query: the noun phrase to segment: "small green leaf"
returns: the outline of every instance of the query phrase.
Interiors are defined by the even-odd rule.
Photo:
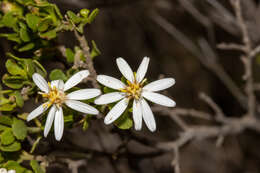
[[[77,24],[81,22],[82,19],[73,12],[72,11],[68,11],[67,14],[73,23]]]
[[[30,41],[30,37],[26,29],[22,28],[20,30],[20,38],[25,42],[26,42]]]
[[[18,51],[21,52],[27,51],[32,49],[36,46],[35,45],[32,41],[31,43],[29,43],[19,48]]]
[[[35,173],[44,173],[44,172],[36,160],[32,160],[31,159],[30,164],[32,168]]]
[[[11,126],[13,122],[11,118],[7,116],[1,115],[0,116],[0,124]]]
[[[0,111],[11,111],[15,109],[16,105],[15,103],[13,104],[5,104],[0,106]]]
[[[1,35],[0,33],[0,37],[6,37],[8,40],[13,41],[19,44],[23,41],[21,40],[19,34],[15,33],[6,34],[2,33]]]
[[[7,74],[5,74],[2,79],[3,83],[7,86],[13,89],[18,89],[23,88],[21,87],[25,84],[24,83],[25,78],[21,76],[11,76]]]
[[[44,77],[46,77],[47,73],[43,66],[37,61],[35,60],[33,60],[33,64],[35,71]]]
[[[5,126],[0,124],[0,132],[5,130],[9,128],[10,127]]]
[[[51,39],[55,38],[57,35],[56,36],[56,31],[54,30],[52,30],[44,33],[40,33],[40,37],[46,39],[50,40]]]
[[[5,65],[8,72],[13,75],[17,75],[26,76],[26,72],[13,60],[9,59],[7,60]]]
[[[84,119],[83,126],[83,131],[86,131],[88,129],[89,125],[89,124],[87,120],[88,119]]]
[[[133,122],[132,120],[128,115],[128,110],[116,120],[114,124],[119,128],[125,130],[125,129],[129,129],[133,126]]]
[[[12,144],[15,140],[15,138],[11,130],[12,129],[6,129],[1,135],[1,145],[8,145]]]
[[[3,146],[1,144],[0,149],[3,151],[8,152],[12,152],[19,151],[21,148],[21,144],[20,143],[16,141],[17,142],[12,143],[11,145]]]
[[[52,22],[52,20],[48,19],[44,20],[39,23],[38,31],[43,32],[47,30],[51,24]]]
[[[66,58],[69,63],[73,63],[74,61],[74,57],[75,55],[73,51],[69,48],[67,48],[65,54],[66,52]]]
[[[0,163],[4,161],[4,158],[0,152]]]
[[[66,75],[64,74],[62,70],[58,69],[54,69],[56,70],[52,70],[49,76],[50,80],[61,80],[66,81],[67,79]]]
[[[7,27],[13,28],[16,27],[17,19],[18,18],[14,17],[12,12],[9,12],[5,14],[2,19],[3,24]]]
[[[14,123],[12,125],[12,130],[15,137],[20,140],[24,140],[27,135],[27,127],[23,121],[22,120],[14,119]]]
[[[92,11],[88,18],[89,23],[92,23],[94,19],[95,19],[99,12],[99,9],[96,9]]]
[[[85,9],[81,9],[80,11],[80,15],[83,17],[87,18],[90,11],[91,10]]]
[[[92,46],[91,55],[90,55],[92,59],[96,57],[97,56],[101,55],[101,53],[96,44],[93,39],[92,41]]]
[[[69,123],[73,122],[73,115],[68,115],[64,116],[64,123]]]
[[[33,14],[29,13],[27,14],[26,15],[26,21],[28,25],[33,31],[34,32],[36,32],[38,27],[38,25],[40,21],[40,17],[37,16]]]
[[[26,169],[19,165],[20,164],[15,161],[9,160],[8,162],[3,165],[3,167],[8,169],[9,170],[15,170],[16,172],[17,173],[24,173],[24,172]]]
[[[15,99],[16,97],[16,102],[17,106],[22,107],[23,107],[24,103],[24,101],[20,92],[19,91],[15,91],[14,93]]]

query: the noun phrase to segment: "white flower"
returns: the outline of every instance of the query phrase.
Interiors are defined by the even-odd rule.
[[[177,104],[173,100],[163,95],[156,93],[156,91],[160,91],[168,88],[175,84],[175,80],[172,78],[167,78],[155,81],[146,85],[145,84],[146,79],[144,79],[145,74],[146,74],[149,62],[149,58],[145,56],[136,73],[135,74],[127,63],[123,58],[117,58],[116,62],[120,71],[127,80],[127,84],[125,84],[119,80],[105,75],[98,75],[97,78],[98,82],[108,87],[119,91],[102,95],[95,100],[95,104],[99,105],[112,103],[118,101],[119,101],[110,111],[106,116],[104,120],[105,124],[109,124],[115,121],[125,111],[128,106],[131,99],[133,99],[133,118],[136,130],[141,130],[142,126],[142,118],[151,132],[156,131],[156,125],[154,116],[150,107],[145,99],[158,104],[169,107],[173,107]]]
[[[90,74],[88,70],[84,70],[75,74],[69,79],[65,83],[61,80],[55,80],[48,84],[45,79],[40,75],[38,73],[34,73],[32,77],[35,84],[39,87],[42,92],[38,92],[42,95],[42,97],[47,99],[48,101],[44,103],[38,107],[27,116],[27,122],[35,118],[44,112],[50,107],[51,107],[49,112],[47,118],[44,130],[44,136],[47,136],[51,128],[53,122],[54,120],[54,128],[55,136],[56,140],[60,140],[63,134],[64,126],[64,122],[62,105],[64,104],[73,109],[80,112],[87,114],[97,114],[100,112],[93,107],[85,103],[76,100],[83,100],[90,99],[96,97],[102,93],[99,89],[81,89],[67,94],[64,92],[75,86],[79,83]]]
[[[0,168],[0,173],[7,173],[7,170],[4,168]]]

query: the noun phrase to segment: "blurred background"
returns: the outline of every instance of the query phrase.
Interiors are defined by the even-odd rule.
[[[207,64],[218,63],[239,87],[239,89],[243,89],[244,83],[242,76],[244,72],[243,65],[240,60],[241,52],[221,50],[217,48],[218,44],[224,42],[241,42],[239,29],[234,22],[234,13],[228,1],[223,0],[86,0],[51,0],[57,4],[64,14],[67,9],[76,12],[83,8],[93,9],[99,8],[100,12],[94,23],[86,27],[85,34],[87,39],[95,41],[102,55],[94,59],[94,64],[98,74],[105,74],[117,77],[121,76],[115,62],[116,57],[124,57],[133,69],[137,69],[144,56],[149,56],[151,59],[147,75],[151,81],[163,77],[172,77],[176,78],[176,84],[168,90],[166,94],[175,100],[178,108],[192,108],[212,112],[205,103],[199,99],[199,93],[203,92],[210,96],[223,110],[225,114],[231,117],[240,117],[244,111],[216,73]],[[81,151],[87,155],[87,163],[80,167],[80,172],[133,173],[167,173],[174,172],[171,163],[174,156],[172,153],[157,153],[154,148],[132,139],[132,135],[146,138],[156,141],[169,141],[177,139],[180,129],[170,118],[155,113],[158,129],[155,133],[151,133],[144,127],[141,132],[130,132],[116,129],[111,126],[104,126],[102,118],[91,122],[88,132],[83,132],[80,127],[65,131],[62,143],[56,143],[54,139],[44,139],[38,152],[43,155],[50,152],[60,152],[62,158],[62,152],[69,152],[69,148],[73,146],[75,150]],[[241,135],[227,137],[221,147],[216,147],[216,139],[190,142],[180,149],[180,165],[182,173],[255,173],[260,172],[259,134],[252,131],[247,131]],[[242,5],[245,19],[248,24],[250,33],[254,45],[260,42],[260,24],[258,17],[260,13],[258,1],[250,0],[242,0]],[[72,48],[79,43],[74,38],[73,33],[65,32],[58,37],[58,43]],[[41,62],[48,71],[55,68],[66,69],[66,67],[62,62],[61,58]],[[1,38],[1,61],[0,65],[1,77],[4,72],[5,53],[9,50],[10,46],[6,40]],[[192,125],[209,124],[211,123],[197,118],[184,117],[185,121]],[[63,165],[57,164],[51,164],[47,172],[64,172]],[[254,66],[256,81],[259,77],[259,57]],[[105,153],[116,153],[112,156]],[[125,154],[118,154],[123,150]],[[32,109],[28,107],[28,112]]]

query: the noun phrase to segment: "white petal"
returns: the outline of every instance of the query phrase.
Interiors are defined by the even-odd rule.
[[[146,73],[148,68],[149,62],[150,59],[148,57],[144,57],[137,71],[136,75],[136,79],[139,84],[143,79]]]
[[[32,76],[32,78],[34,82],[38,87],[40,90],[46,93],[50,92],[49,91],[49,87],[47,82],[40,74],[36,73],[35,72]]]
[[[94,103],[98,105],[100,105],[112,103],[117,101],[125,97],[125,94],[121,92],[113,92],[111,93],[105,94],[100,96],[96,99],[95,99]]]
[[[0,173],[7,173],[7,170],[4,168],[0,168]]]
[[[54,126],[55,139],[58,141],[60,141],[63,135],[64,127],[64,120],[62,107],[59,107],[57,110],[55,115]]]
[[[120,115],[124,112],[128,105],[128,99],[126,98],[122,100],[115,105],[106,116],[104,120],[105,125],[106,124],[109,124],[116,120],[119,116],[120,118]]]
[[[147,102],[143,99],[139,100],[141,101],[143,117],[145,123],[150,131],[154,132],[156,129],[156,125],[153,113],[150,107]]]
[[[83,70],[79,72],[78,72],[71,77],[71,78],[67,80],[64,86],[64,91],[65,91],[75,86],[79,83],[85,78],[89,75],[89,71],[87,70]]]
[[[54,86],[60,90],[63,90],[64,86],[64,82],[61,80],[55,80],[51,82],[51,87],[54,88]]]
[[[133,83],[134,81],[134,75],[132,70],[128,64],[124,59],[120,57],[121,58],[117,58],[116,61],[118,67],[123,76],[128,80]]]
[[[119,80],[115,78],[109,76],[103,75],[98,75],[97,77],[97,81],[103,85],[113,89],[116,89],[117,90],[125,88],[125,84]]]
[[[173,100],[163,95],[157,93],[151,92],[142,92],[142,96],[149,100],[150,101],[155,103],[158,104],[169,107],[174,107],[176,104]]]
[[[95,115],[99,113],[99,111],[95,108],[85,103],[79,102],[81,101],[71,100],[66,100],[65,103],[67,106],[73,109],[86,114],[93,114]]]
[[[10,170],[6,173],[16,173],[16,171],[14,170]]]
[[[16,171],[14,170],[11,170],[7,171],[7,173],[16,173]]]
[[[76,91],[75,91],[71,93],[66,96],[68,98],[66,99],[77,100],[85,100],[93,98],[99,96],[101,93],[102,92],[98,89],[81,89]]]
[[[32,111],[27,117],[27,121],[30,121],[38,116],[47,110],[48,108],[48,107],[44,105],[49,103],[44,103],[42,104]]]
[[[50,110],[48,114],[47,119],[45,124],[44,133],[44,137],[48,137],[47,136],[52,126],[53,121],[56,113],[57,109],[55,105],[53,105]]]
[[[141,130],[142,126],[142,109],[141,105],[139,101],[134,100],[133,105],[133,118],[135,126],[135,130]]]
[[[152,91],[158,91],[166,89],[174,85],[175,83],[175,79],[171,78],[164,78],[166,79],[161,79],[148,84],[142,88],[145,90]]]

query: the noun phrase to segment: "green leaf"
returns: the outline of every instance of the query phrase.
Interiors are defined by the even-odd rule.
[[[5,169],[6,167],[8,170],[12,170],[11,169],[16,171],[16,173],[24,173],[24,172],[26,169],[19,165],[20,164],[15,161],[9,160],[11,161],[9,161],[3,165]]]
[[[37,61],[35,60],[33,60],[33,65],[35,69],[35,71],[44,77],[46,77],[47,73],[43,66]]]
[[[2,33],[1,35],[0,33],[0,37],[6,37],[8,40],[16,42],[19,44],[23,41],[21,40],[19,35],[17,33],[13,33],[7,34]]]
[[[47,30],[51,24],[52,22],[52,20],[48,19],[44,20],[39,23],[38,31],[43,32]]]
[[[128,110],[116,120],[114,124],[119,128],[125,130],[125,129],[129,129],[133,126],[133,122],[132,120],[128,115]]]
[[[3,131],[9,128],[10,127],[5,126],[0,124],[0,131]]]
[[[96,57],[97,56],[101,55],[101,53],[99,49],[98,49],[96,44],[94,40],[92,40],[92,46],[91,55],[90,55],[92,59]]]
[[[80,15],[83,17],[87,18],[90,11],[91,10],[85,9],[81,9],[80,11]]]
[[[35,173],[44,173],[44,172],[36,160],[32,160],[31,159],[30,164],[34,172]]]
[[[14,17],[12,12],[9,12],[5,14],[2,19],[2,23],[7,27],[11,28],[15,28],[16,27],[17,19],[18,18]]]
[[[24,83],[25,78],[21,76],[11,76],[7,74],[5,74],[2,79],[3,83],[7,86],[13,89],[18,89],[23,88],[21,87],[25,84]]]
[[[98,14],[99,13],[99,9],[96,9],[92,11],[88,18],[89,23],[92,23]]]
[[[1,115],[0,116],[0,124],[11,126],[13,122],[11,118],[7,116]]]
[[[23,107],[24,103],[24,101],[20,92],[19,91],[15,91],[14,93],[15,99],[16,97],[16,102],[17,106],[22,107]]]
[[[9,59],[7,60],[5,65],[8,72],[13,75],[17,75],[26,76],[26,72],[13,60]]]
[[[33,14],[29,13],[24,17],[26,17],[26,21],[28,25],[33,31],[34,32],[36,32],[38,27],[38,25],[40,21],[40,17],[37,16]]]
[[[16,141],[17,142],[12,143],[11,145],[3,146],[1,144],[0,149],[3,151],[8,152],[12,152],[19,151],[21,148],[21,144],[20,143]]]
[[[64,123],[69,123],[73,122],[73,115],[68,115],[64,116]]]
[[[77,24],[81,22],[82,19],[73,12],[72,11],[68,11],[67,14],[73,23]]]
[[[25,28],[21,28],[19,34],[20,34],[20,38],[25,42],[26,42],[30,41],[30,37],[26,29]]]
[[[73,51],[69,48],[67,48],[65,54],[66,52],[66,58],[69,63],[73,63],[74,61],[74,57],[75,55]]]
[[[15,137],[19,140],[24,140],[26,138],[27,134],[27,127],[23,121],[22,120],[14,119],[14,123],[12,125],[12,130]]]
[[[4,161],[4,158],[0,152],[0,163]]]
[[[35,46],[36,45],[32,42],[30,43],[29,43],[25,45],[24,46],[19,48],[18,51],[21,52],[30,50],[34,48]]]
[[[52,30],[44,33],[41,33],[39,34],[41,38],[48,39],[49,40],[54,38],[58,35],[56,35],[56,30]]]
[[[0,106],[0,111],[11,111],[15,109],[16,105],[15,103],[13,104],[5,104]]]
[[[88,129],[89,125],[88,120],[87,122],[87,117],[85,120],[84,118],[83,127],[83,131],[86,131]]]
[[[54,69],[56,70],[52,70],[49,76],[50,80],[61,80],[66,81],[67,79],[66,75],[64,74],[62,70],[58,69]]]
[[[8,145],[12,144],[15,140],[15,138],[11,130],[12,129],[6,129],[1,135],[1,145]]]

